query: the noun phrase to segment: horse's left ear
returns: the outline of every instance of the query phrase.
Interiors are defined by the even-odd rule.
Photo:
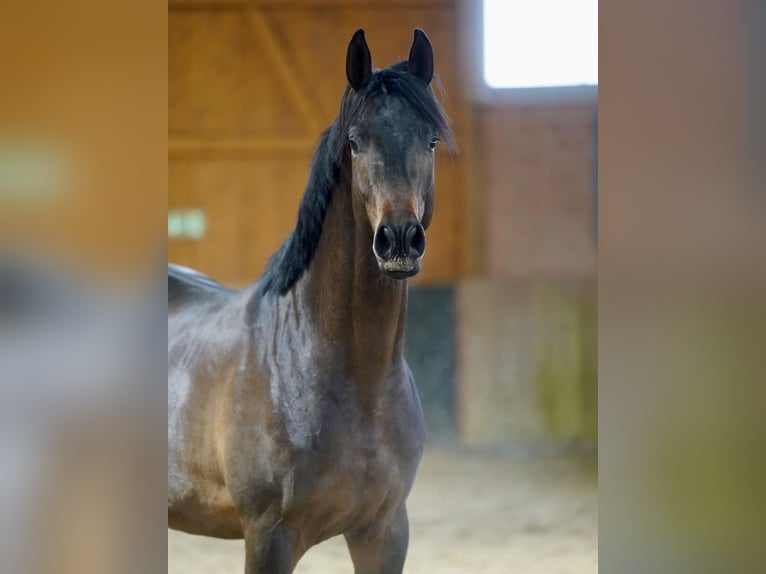
[[[347,48],[346,71],[348,81],[352,88],[357,91],[362,89],[368,82],[372,74],[372,65],[370,52],[365,37],[363,29],[359,29],[354,34]]]
[[[409,53],[408,64],[408,72],[426,82],[426,84],[430,84],[433,76],[433,52],[431,43],[425,33],[420,29],[415,29],[414,34],[414,39]]]

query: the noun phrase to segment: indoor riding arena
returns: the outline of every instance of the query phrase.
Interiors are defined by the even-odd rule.
[[[458,149],[452,156],[439,142],[435,154],[435,205],[420,273],[410,279],[404,347],[425,414],[427,433],[425,452],[407,504],[410,526],[409,550],[403,572],[410,574],[457,573],[590,574],[598,571],[596,283],[597,243],[597,76],[557,80],[545,39],[528,46],[504,45],[541,23],[533,9],[526,19],[523,3],[473,0],[169,0],[169,124],[168,261],[195,269],[228,287],[243,288],[255,282],[293,228],[317,141],[336,117],[347,80],[345,64],[348,42],[357,29],[364,29],[374,69],[407,59],[415,28],[423,29],[433,46],[434,67],[444,91],[431,84],[449,116]],[[168,574],[234,574],[245,570],[244,542],[191,535],[168,529]],[[310,549],[295,569],[300,574],[351,574],[353,567],[342,535]],[[559,34],[569,34],[597,48],[596,2],[574,2],[567,29],[552,27]],[[520,70],[550,70],[526,80]],[[594,52],[584,68],[597,69]],[[565,43],[565,55],[580,53]],[[488,69],[501,62],[506,72]],[[519,71],[519,83],[506,79]]]

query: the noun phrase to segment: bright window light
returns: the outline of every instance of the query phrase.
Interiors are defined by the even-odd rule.
[[[484,0],[484,79],[491,88],[510,88],[591,85],[598,85],[598,0]]]

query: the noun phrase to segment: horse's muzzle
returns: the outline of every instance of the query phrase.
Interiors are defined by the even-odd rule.
[[[396,224],[390,221],[382,223],[378,226],[373,239],[373,251],[377,258],[380,270],[389,277],[396,279],[402,279],[413,276],[420,271],[420,261],[425,251],[426,238],[422,225],[417,221],[410,220],[403,224]]]

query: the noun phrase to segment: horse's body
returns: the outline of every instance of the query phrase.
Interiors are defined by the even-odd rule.
[[[397,96],[394,78],[424,82],[417,96],[432,95],[420,68],[398,66],[372,75],[364,34],[357,33],[348,49],[347,72],[351,84],[337,122],[322,136],[295,230],[259,281],[243,291],[232,291],[191,270],[169,266],[168,383],[168,526],[193,533],[224,538],[246,538],[246,573],[290,573],[308,548],[330,537],[345,534],[357,573],[401,572],[407,548],[408,528],[405,504],[421,456],[425,433],[422,411],[412,376],[402,354],[408,285],[399,279],[417,272],[425,244],[422,226],[430,220],[433,166],[424,155],[413,154],[396,169],[372,173],[381,159],[394,160],[413,146],[399,134],[384,142],[375,134],[392,132],[398,122],[428,126],[405,91]],[[430,42],[418,31],[412,50],[422,46],[430,57]],[[435,136],[450,137],[445,122],[429,127]],[[346,143],[346,138],[367,138],[368,151],[360,151],[358,142]],[[353,108],[353,98],[365,93],[369,103]],[[360,171],[377,190],[365,190]],[[364,132],[376,124],[381,132]]]

